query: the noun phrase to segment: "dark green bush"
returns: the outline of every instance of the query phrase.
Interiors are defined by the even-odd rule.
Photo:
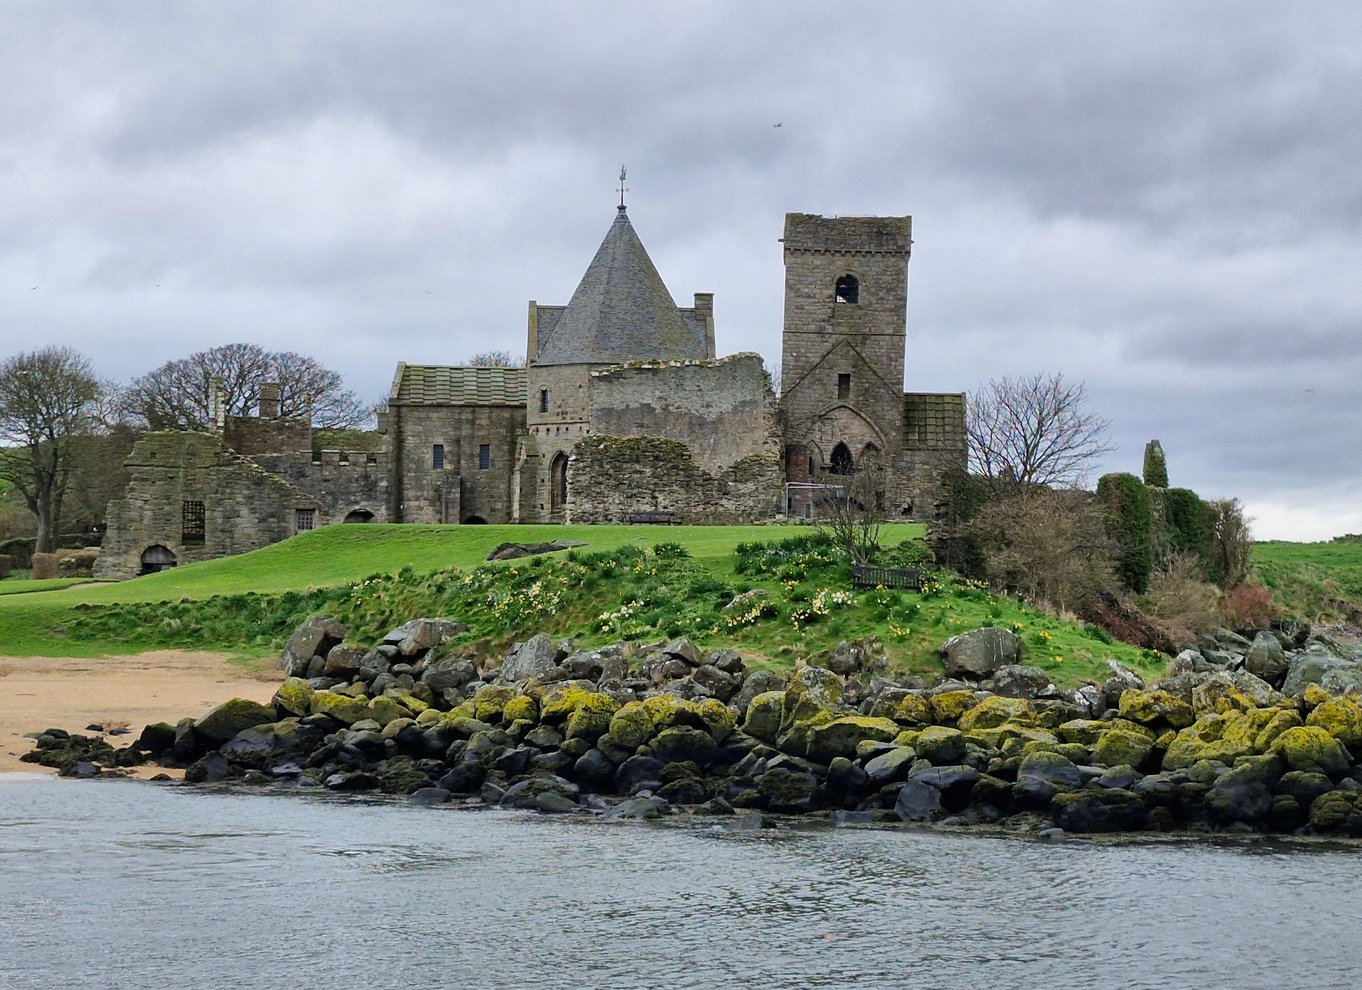
[[[1104,520],[1107,531],[1118,546],[1116,568],[1118,577],[1126,589],[1139,593],[1146,592],[1153,565],[1151,541],[1151,516],[1149,491],[1140,479],[1128,473],[1112,473],[1100,477],[1097,487],[1097,494],[1104,507]]]
[[[1163,493],[1164,514],[1168,547],[1170,551],[1192,553],[1208,564],[1214,531],[1214,515],[1209,505],[1192,491],[1184,488],[1171,488]]]

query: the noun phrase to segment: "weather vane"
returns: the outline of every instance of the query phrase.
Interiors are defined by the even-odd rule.
[[[620,201],[619,210],[625,210],[625,194],[627,190],[625,183],[627,173],[624,165],[622,163],[619,176],[620,185],[619,189],[620,197]]]

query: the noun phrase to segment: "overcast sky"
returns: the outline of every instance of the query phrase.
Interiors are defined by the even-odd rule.
[[[0,356],[51,343],[77,347],[103,376],[123,381],[199,349],[239,340],[314,355],[368,400],[385,394],[397,362],[452,363],[493,347],[523,352],[527,300],[565,304],[613,218],[619,165],[628,164],[630,217],[678,303],[714,291],[719,353],[754,350],[778,361],[782,315],[781,233],[784,213],[913,215],[907,389],[964,392],[991,378],[1046,370],[1086,384],[1093,410],[1112,420],[1113,451],[1102,469],[1139,471],[1145,440],[1162,440],[1172,484],[1245,501],[1258,538],[1321,539],[1362,528],[1362,4],[1338,2],[810,2],[539,3],[62,2],[0,3]]]

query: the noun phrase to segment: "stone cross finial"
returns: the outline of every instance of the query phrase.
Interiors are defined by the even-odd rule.
[[[626,208],[625,201],[625,194],[628,188],[624,185],[626,177],[626,168],[622,163],[619,177],[620,185],[619,189],[620,195],[620,203],[618,209],[623,212]]]

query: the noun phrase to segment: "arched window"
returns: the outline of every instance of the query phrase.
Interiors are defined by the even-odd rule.
[[[835,303],[858,304],[859,290],[859,281],[854,275],[844,274],[837,279],[835,285]]]
[[[831,473],[839,475],[851,475],[854,470],[852,455],[845,443],[839,442],[833,449],[830,462]]]
[[[568,458],[566,454],[561,452],[552,459],[550,466],[550,510],[556,513],[563,511],[566,504],[568,487]]]

